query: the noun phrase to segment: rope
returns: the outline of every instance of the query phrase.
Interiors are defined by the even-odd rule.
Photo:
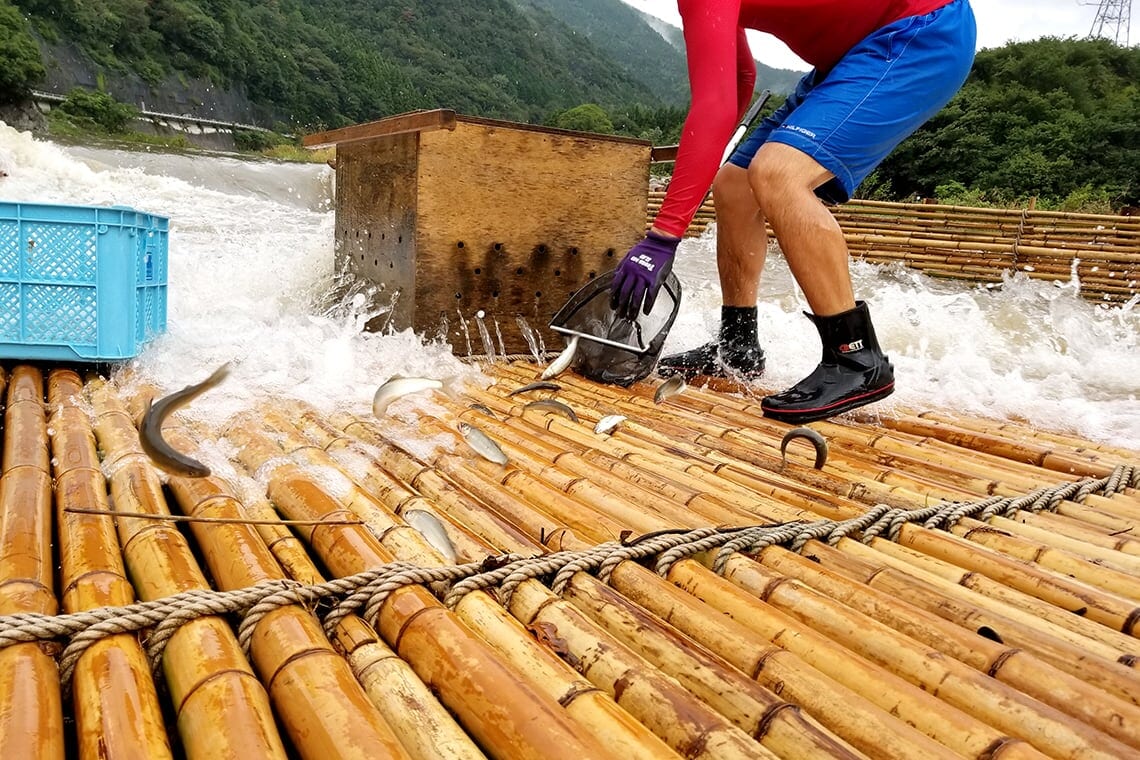
[[[513,593],[523,581],[552,575],[550,590],[560,596],[577,572],[595,572],[604,583],[620,563],[655,558],[654,571],[666,578],[676,561],[715,550],[711,569],[721,574],[731,556],[738,553],[754,554],[776,544],[798,552],[811,540],[826,540],[831,546],[856,532],[864,543],[883,536],[895,541],[904,524],[918,523],[926,528],[947,530],[966,517],[1008,516],[1020,510],[1055,510],[1064,499],[1082,502],[1092,494],[1112,495],[1140,486],[1140,468],[1122,464],[1106,477],[1066,483],[1016,497],[992,497],[972,502],[948,502],[909,511],[878,504],[859,517],[843,521],[824,520],[735,528],[704,527],[686,531],[655,532],[625,542],[607,542],[584,550],[527,557],[512,554],[488,558],[481,563],[427,568],[404,562],[391,563],[323,583],[307,585],[288,580],[275,580],[232,591],[198,589],[151,601],[58,615],[27,613],[0,616],[0,649],[19,643],[67,639],[59,660],[61,682],[68,691],[77,661],[93,643],[107,637],[153,629],[144,643],[152,668],[158,671],[167,643],[184,624],[209,616],[240,615],[237,639],[248,657],[254,631],[267,614],[282,607],[296,605],[312,609],[323,603],[333,605],[322,621],[328,637],[347,616],[356,614],[373,623],[388,595],[407,585],[428,586],[451,610],[471,591],[497,589],[500,601],[509,608]]]

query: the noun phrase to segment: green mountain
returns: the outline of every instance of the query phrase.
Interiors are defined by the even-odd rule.
[[[584,35],[596,46],[605,51],[626,74],[649,88],[668,105],[686,106],[689,98],[684,39],[681,30],[618,0],[519,0],[520,7],[527,4],[544,9],[569,27]],[[757,89],[769,89],[778,94],[788,94],[794,87],[803,73],[784,69],[775,69],[757,61]]]
[[[335,127],[422,108],[448,107],[464,113],[530,122],[548,121],[560,113],[588,102],[601,105],[627,133],[632,109],[684,108],[688,92],[684,55],[677,45],[679,30],[656,31],[662,24],[617,0],[483,0],[468,3],[440,0],[151,0],[0,0],[0,27],[15,43],[0,44],[0,100],[12,100],[33,87],[63,94],[76,86],[105,90],[121,101],[158,110],[230,120],[285,124],[290,130]],[[761,73],[761,85],[778,91],[777,78]]]

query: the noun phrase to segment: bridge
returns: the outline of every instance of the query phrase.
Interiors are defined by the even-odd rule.
[[[144,103],[139,110],[139,119],[165,124],[171,128],[186,132],[193,132],[195,127],[200,134],[208,131],[225,132],[245,131],[260,132],[270,132],[273,131],[256,125],[212,119],[185,113],[176,114],[147,110]],[[46,105],[49,111],[54,104],[65,102],[66,96],[39,90],[32,90],[32,96],[37,105]]]

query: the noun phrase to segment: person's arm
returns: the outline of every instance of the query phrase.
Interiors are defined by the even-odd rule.
[[[721,157],[738,121],[747,108],[755,80],[755,68],[743,29],[738,26],[741,0],[680,0],[678,4],[684,26],[691,95],[690,109],[683,128],[673,174],[662,207],[653,223],[653,229],[664,236],[682,237],[709,188],[720,165]]]

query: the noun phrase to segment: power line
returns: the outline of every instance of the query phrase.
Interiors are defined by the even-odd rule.
[[[1097,12],[1089,32],[1089,37],[1100,37],[1111,39],[1117,44],[1124,47],[1129,46],[1130,21],[1132,0],[1077,0],[1081,5],[1097,5]]]

